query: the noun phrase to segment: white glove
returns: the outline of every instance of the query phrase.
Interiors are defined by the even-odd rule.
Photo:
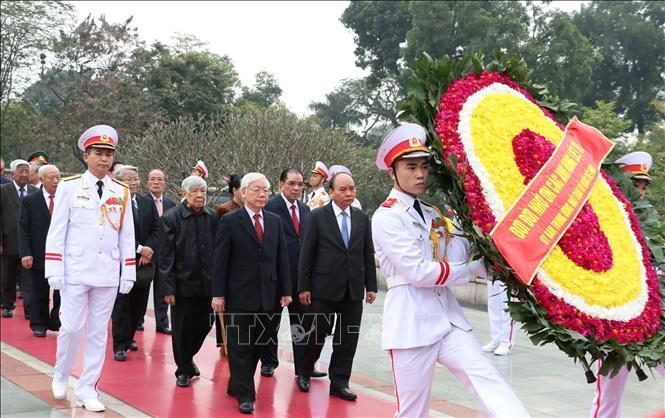
[[[49,287],[55,290],[61,290],[64,286],[64,276],[53,276],[48,278]]]
[[[484,261],[481,257],[481,259],[476,260],[469,263],[470,269],[470,273],[478,277],[482,278],[486,280],[490,280],[492,276],[488,272],[484,265]]]
[[[133,281],[125,280],[121,280],[120,282],[119,289],[119,293],[124,294],[128,294],[131,290],[133,287],[134,283]]]

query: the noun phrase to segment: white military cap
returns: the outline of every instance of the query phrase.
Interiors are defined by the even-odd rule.
[[[652,165],[652,158],[649,153],[642,151],[636,151],[628,154],[616,160],[616,163],[623,165],[624,172],[629,172],[633,174],[630,178],[645,180],[651,183],[652,179],[648,173]]]
[[[429,157],[430,154],[428,148],[424,145],[426,141],[426,130],[421,126],[414,123],[406,123],[396,128],[387,135],[382,142],[377,153],[376,164],[379,169],[386,171],[391,167],[395,160],[403,158],[416,158]]]
[[[325,180],[329,177],[329,172],[328,168],[323,162],[319,161],[316,161],[314,169],[312,169],[311,173],[314,173],[322,175]]]
[[[201,174],[202,178],[207,178],[209,174],[208,168],[207,167],[203,160],[198,160],[196,164],[193,168],[198,170]]]
[[[340,165],[334,165],[329,168],[329,171],[330,177],[334,177],[336,174],[345,173],[349,175],[349,176],[353,176],[350,170],[346,166]]]
[[[10,170],[12,173],[15,172],[18,167],[22,165],[25,165],[29,167],[30,165],[28,161],[21,159],[17,159],[10,162]]]
[[[118,142],[118,135],[115,129],[107,125],[96,125],[86,130],[80,137],[78,141],[78,146],[83,152],[89,147],[93,147],[111,149],[115,150],[115,148]]]

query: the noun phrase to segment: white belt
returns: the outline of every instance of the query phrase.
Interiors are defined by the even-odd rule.
[[[388,289],[399,286],[408,285],[412,284],[411,283],[407,278],[402,275],[396,275],[385,279],[387,280],[386,281]]]

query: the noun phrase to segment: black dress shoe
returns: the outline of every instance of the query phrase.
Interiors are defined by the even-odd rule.
[[[314,378],[321,378],[327,376],[327,373],[315,370],[313,370],[311,374],[311,377]]]
[[[268,377],[273,377],[275,368],[272,366],[262,366],[261,369],[261,376]]]
[[[142,323],[141,325],[137,326],[136,331],[144,331],[144,327]]]
[[[309,392],[311,380],[310,377],[299,375],[297,378],[297,385],[300,391],[303,392]]]
[[[200,371],[196,364],[193,362],[192,361],[193,375],[194,376],[200,376]]]
[[[33,335],[36,337],[45,337],[46,335],[46,331],[44,330],[33,330]]]
[[[9,308],[3,308],[1,317],[2,316],[4,318],[12,318],[13,316],[13,310]]]
[[[136,342],[134,341],[132,341],[128,348],[129,351],[136,351],[138,350],[138,346]]]
[[[188,387],[190,383],[191,377],[185,374],[182,374],[177,376],[176,384],[180,387]]]
[[[357,395],[353,392],[347,387],[343,388],[335,388],[331,387],[330,390],[330,395],[332,396],[336,396],[348,401],[353,401],[357,400]]]
[[[254,408],[253,403],[252,401],[242,401],[244,402],[239,402],[239,411],[244,414],[250,414],[254,412]]]
[[[114,360],[119,361],[126,361],[127,358],[125,350],[119,350],[114,353]]]
[[[157,328],[156,331],[158,333],[166,334],[167,335],[171,335],[172,333],[172,332],[171,328],[165,327],[167,328]]]

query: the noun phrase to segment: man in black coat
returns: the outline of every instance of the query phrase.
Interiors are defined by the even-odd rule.
[[[311,312],[316,315],[302,361],[297,383],[300,391],[309,392],[310,380],[315,362],[319,356],[325,340],[326,330],[336,314],[337,322],[335,333],[337,343],[333,345],[333,352],[329,366],[330,394],[346,400],[355,400],[357,395],[348,388],[358,337],[363,309],[362,304],[366,292],[366,303],[373,303],[376,297],[377,286],[371,228],[368,216],[358,209],[351,206],[355,198],[355,185],[351,176],[344,172],[333,176],[329,184],[333,200],[330,204],[313,210],[303,233],[299,267],[299,297],[302,304],[311,306]]]
[[[19,256],[18,221],[20,202],[25,196],[39,190],[28,183],[30,166],[26,160],[15,160],[10,163],[10,170],[12,174],[12,182],[0,186],[0,272],[2,317],[12,317],[15,308],[17,279],[22,272],[22,268]],[[27,320],[29,317],[29,281],[22,279],[22,288],[24,295],[24,312]]]
[[[159,268],[160,292],[166,303],[170,305],[172,324],[172,346],[176,365],[176,384],[180,387],[189,386],[191,378],[201,374],[193,359],[194,355],[199,351],[211,327],[212,316],[211,295],[214,264],[214,241],[218,223],[215,211],[205,205],[207,189],[206,181],[196,176],[189,176],[183,181],[181,186],[185,200],[162,214],[160,225],[160,235]]]
[[[227,393],[237,398],[241,413],[252,413],[254,409],[255,391],[253,378],[262,347],[274,333],[274,313],[278,306],[287,306],[291,301],[291,286],[287,250],[280,217],[263,209],[268,199],[270,185],[266,177],[259,173],[249,173],[240,181],[245,207],[222,216],[218,229],[215,250],[215,273],[212,306],[216,313],[225,311],[230,376]]]
[[[30,327],[36,337],[45,337],[47,330],[57,331],[60,327],[59,313],[60,303],[59,290],[54,290],[53,307],[49,314],[50,288],[44,272],[46,239],[56,198],[56,191],[60,178],[60,173],[57,167],[53,165],[42,165],[39,170],[39,175],[42,186],[38,192],[30,194],[21,200],[19,219],[19,253],[24,271],[30,282],[31,294],[31,304]]]
[[[297,296],[298,274],[298,266],[301,244],[301,234],[310,212],[310,208],[299,200],[304,187],[303,176],[297,168],[290,168],[283,171],[280,176],[280,194],[270,199],[266,204],[265,209],[280,216],[287,248],[292,289],[292,294]],[[303,322],[304,314],[309,313],[309,308],[301,304],[296,297],[288,307],[291,330],[295,374],[297,375],[306,344],[302,340]],[[261,352],[261,361],[262,365],[261,372],[262,376],[272,376],[278,364],[277,350],[278,346],[277,339],[277,332]],[[281,321],[281,307],[279,305],[274,318],[276,331]],[[311,377],[324,377],[326,373],[314,370]]]
[[[149,172],[146,184],[149,192],[145,194],[146,198],[154,202],[157,210],[158,215],[161,219],[163,213],[175,206],[175,202],[164,194],[166,186],[166,175],[161,169],[154,169]],[[158,264],[157,266],[153,283],[153,299],[156,328],[156,332],[171,335],[171,330],[168,314],[168,306],[160,295],[160,287],[158,271]],[[149,295],[148,291],[145,302],[141,321],[138,329],[143,331],[143,319],[147,309]],[[156,253],[153,259],[157,264],[159,259],[158,255],[159,249],[158,245],[153,249]]]
[[[136,270],[137,278],[134,286],[128,294],[118,294],[114,306],[112,314],[112,327],[114,359],[118,361],[125,361],[127,351],[137,351],[138,347],[134,340],[135,333],[144,313],[144,306],[155,270],[153,258],[154,250],[157,240],[159,216],[154,202],[138,194],[140,183],[139,173],[136,167],[125,165],[117,172],[117,179],[127,184],[131,195],[131,207],[133,212],[136,255],[138,259]]]

